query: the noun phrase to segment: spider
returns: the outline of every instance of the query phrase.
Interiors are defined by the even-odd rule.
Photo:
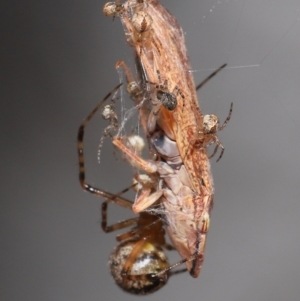
[[[169,271],[158,275],[159,272],[165,270],[169,265],[167,257],[163,249],[173,250],[172,246],[167,244],[165,240],[165,232],[163,222],[159,217],[145,212],[140,213],[138,217],[131,218],[114,224],[110,226],[107,225],[107,207],[110,202],[114,202],[127,209],[131,209],[133,203],[118,195],[113,195],[102,204],[102,228],[105,233],[109,233],[121,229],[133,226],[129,231],[118,235],[116,239],[119,243],[110,256],[109,263],[111,273],[118,286],[127,292],[140,295],[148,294],[158,290],[166,284],[171,274]]]
[[[121,2],[121,0],[117,0],[114,2],[110,2],[106,3],[103,9],[104,16],[105,15],[110,17],[114,17],[120,14],[124,11],[124,8]]]
[[[209,157],[209,159],[213,157],[217,153],[218,147],[222,149],[219,157],[216,162],[218,162],[222,157],[225,149],[218,138],[216,134],[219,131],[223,130],[231,119],[232,111],[233,107],[233,103],[231,103],[229,113],[222,126],[219,125],[219,120],[216,115],[210,114],[204,115],[200,112],[202,119],[202,131],[198,131],[200,135],[203,135],[203,140],[202,138],[201,144],[207,147],[212,144],[216,144],[215,148],[213,152]],[[212,73],[199,84],[195,87],[197,91],[206,83],[224,68],[228,65],[224,64]]]
[[[213,152],[209,157],[209,159],[213,157],[216,153],[219,147],[220,148],[222,149],[219,157],[216,162],[218,162],[222,157],[225,149],[223,145],[221,143],[216,134],[217,132],[222,130],[225,128],[229,121],[231,117],[232,113],[233,103],[231,103],[230,109],[229,113],[222,126],[219,125],[219,120],[217,116],[212,114],[210,115],[204,115],[203,118],[203,128],[205,144],[206,147],[212,144],[216,144],[215,148]]]
[[[166,284],[170,276],[187,270],[185,269],[172,272],[169,271],[180,264],[170,266],[163,249],[171,250],[175,249],[165,241],[165,232],[163,220],[157,215],[153,215],[147,212],[142,212],[136,217],[119,222],[109,226],[107,224],[107,208],[109,203],[113,202],[122,207],[131,210],[134,203],[120,196],[130,188],[125,189],[117,194],[113,194],[104,190],[94,187],[86,182],[83,144],[85,127],[95,114],[103,105],[105,101],[115,94],[122,84],[119,84],[109,93],[104,98],[92,111],[82,123],[79,128],[77,139],[77,145],[79,165],[79,180],[83,189],[105,199],[102,205],[102,228],[104,232],[108,233],[131,226],[134,227],[129,231],[117,236],[118,245],[111,254],[109,262],[111,273],[117,285],[127,292],[134,294],[143,295],[151,293],[158,290]],[[142,193],[148,189],[154,191],[157,185],[157,178],[145,175],[135,175],[136,182],[131,187],[138,187],[140,184],[143,188]],[[110,121],[109,129],[116,119],[115,113],[111,109],[113,108],[105,106],[103,117]],[[136,141],[136,145],[132,143],[132,148],[137,150],[142,146],[138,139],[128,139],[128,141]],[[155,205],[160,206],[160,200]]]
[[[146,83],[148,83],[152,85],[155,85],[156,91],[156,97],[158,101],[156,101],[152,99],[152,105],[158,107],[153,112],[155,116],[158,113],[161,103],[167,110],[172,111],[177,107],[177,100],[176,96],[179,94],[184,100],[184,96],[178,87],[179,86],[175,86],[174,90],[171,92],[169,92],[168,85],[168,80],[166,79],[163,84],[159,70],[156,71],[159,83],[158,84],[153,82],[147,81],[146,79]]]

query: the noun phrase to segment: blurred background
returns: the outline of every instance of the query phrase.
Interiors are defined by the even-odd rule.
[[[91,110],[120,80],[113,66],[117,60],[133,61],[132,50],[126,44],[120,20],[105,17],[101,12],[105,1],[15,1],[1,2],[1,130],[2,186],[0,232],[1,243],[0,300],[73,300],[134,300],[141,298],[122,292],[113,282],[107,264],[110,252],[116,246],[115,233],[104,234],[100,226],[100,211],[102,200],[83,191],[79,185],[76,140],[78,126]],[[186,33],[186,41],[196,84],[225,62],[229,65],[198,92],[203,113],[216,113],[222,122],[228,114],[230,103],[234,103],[232,119],[219,136],[226,149],[220,162],[211,161],[216,188],[215,201],[207,244],[205,261],[199,279],[194,279],[186,273],[171,278],[164,288],[143,300],[190,300],[251,301],[299,300],[300,258],[300,206],[299,197],[300,103],[300,42],[299,1],[240,0],[178,1],[164,0],[163,4],[174,14]],[[103,128],[102,118],[97,118],[87,129],[86,142],[87,178],[89,182],[112,192],[116,192],[131,184],[132,170],[114,151],[108,138],[105,142],[101,156],[101,164],[97,164],[97,149]],[[109,223],[130,217],[131,213],[112,205],[109,209]],[[174,251],[170,260],[175,263],[179,258]]]

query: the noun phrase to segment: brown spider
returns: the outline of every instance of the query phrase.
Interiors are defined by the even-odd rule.
[[[225,149],[221,142],[216,134],[219,131],[223,130],[226,126],[231,118],[233,106],[233,103],[231,103],[230,109],[229,113],[222,126],[219,125],[219,120],[217,116],[212,114],[210,115],[204,115],[203,118],[203,126],[204,140],[205,140],[204,144],[206,147],[212,144],[216,144],[215,148],[213,152],[209,157],[209,159],[213,157],[216,153],[219,147],[220,148],[222,149],[219,157],[216,162],[218,162],[222,157]]]
[[[114,2],[110,2],[106,3],[103,9],[104,16],[105,15],[110,17],[114,17],[120,14],[124,11],[124,8],[121,2],[121,0],[117,0]]]
[[[166,270],[169,266],[168,260],[163,249],[173,250],[172,246],[168,245],[165,240],[165,232],[163,222],[159,217],[150,214],[146,212],[142,212],[136,217],[125,220],[107,227],[107,207],[110,202],[114,202],[123,207],[131,210],[133,203],[121,197],[120,194],[113,195],[102,204],[102,230],[107,233],[132,226],[131,230],[117,236],[118,245],[111,254],[109,262],[111,273],[116,283],[125,291],[134,294],[143,295],[151,293],[159,289],[166,284],[170,275],[169,270],[165,273],[157,274],[161,271]]]
[[[130,293],[142,295],[151,293],[163,287],[167,282],[170,276],[187,270],[186,269],[173,272],[169,271],[181,263],[170,266],[163,249],[174,250],[172,246],[166,243],[164,224],[160,217],[146,212],[142,212],[136,217],[125,220],[109,226],[107,224],[107,207],[110,202],[114,202],[118,205],[131,210],[134,203],[120,196],[130,188],[126,189],[117,194],[113,194],[88,184],[85,179],[85,166],[83,144],[85,127],[95,114],[102,106],[106,100],[110,98],[120,88],[121,84],[113,89],[92,111],[82,123],[79,128],[77,139],[77,145],[79,165],[79,180],[83,189],[105,199],[105,201],[102,205],[102,228],[104,232],[108,233],[131,226],[134,227],[129,231],[117,236],[117,241],[121,243],[115,248],[110,257],[109,263],[112,275],[116,283],[124,290]],[[142,185],[141,194],[148,189],[153,192],[157,185],[158,178],[140,175],[135,177],[136,183],[130,187],[135,187]],[[103,117],[111,122],[107,129],[114,129],[116,117],[112,107],[104,107]],[[138,139],[127,138],[134,150],[139,150],[141,142],[130,142]],[[155,206],[160,206],[159,200]]]

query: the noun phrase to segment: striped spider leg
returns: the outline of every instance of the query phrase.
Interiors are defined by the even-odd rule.
[[[83,143],[84,137],[84,131],[86,126],[100,108],[102,108],[103,104],[112,96],[116,93],[122,84],[118,84],[112,91],[107,94],[104,98],[91,112],[84,120],[81,124],[78,130],[77,137],[77,147],[79,166],[79,181],[83,189],[91,193],[98,195],[98,196],[106,198],[106,192],[93,186],[89,184],[85,181],[85,174],[84,151]],[[104,115],[108,117],[107,111]],[[108,127],[110,129],[112,125],[111,123]],[[111,110],[110,114],[114,113]],[[107,107],[106,110],[108,109]]]

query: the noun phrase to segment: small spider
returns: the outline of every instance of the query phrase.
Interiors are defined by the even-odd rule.
[[[216,115],[210,114],[204,115],[200,112],[202,119],[202,130],[198,133],[203,136],[203,138],[200,145],[207,147],[212,144],[217,144],[213,152],[209,157],[209,159],[213,157],[217,153],[218,147],[222,149],[219,157],[216,162],[218,162],[222,157],[225,149],[216,134],[219,131],[223,130],[226,126],[231,118],[233,106],[233,102],[231,104],[229,113],[222,126],[219,125],[219,120]],[[206,83],[224,68],[228,65],[224,64],[212,73],[199,84],[195,87],[197,91]]]
[[[119,129],[118,118],[116,113],[115,112],[114,104],[114,100],[113,97],[111,101],[112,103],[108,105],[105,105],[102,111],[102,118],[109,121],[109,125],[103,130],[103,135],[101,136],[98,148],[97,159],[98,157],[98,163],[100,164],[101,151],[104,141],[105,138],[108,137],[113,137],[111,131],[116,131]]]
[[[154,112],[155,116],[158,113],[160,106],[161,103],[167,110],[172,111],[177,107],[177,100],[176,96],[179,94],[184,100],[184,95],[183,95],[177,85],[171,93],[168,88],[168,83],[167,79],[165,80],[163,84],[159,70],[157,70],[157,75],[159,83],[160,84],[158,84],[148,81],[145,82],[150,84],[155,85],[156,91],[156,97],[158,101],[152,100],[153,105],[157,107],[158,107]]]
[[[108,16],[109,17],[113,17],[117,16],[123,12],[124,11],[124,7],[121,2],[121,0],[117,0],[114,2],[107,2],[104,6],[103,11],[104,15]]]
[[[222,157],[225,149],[221,142],[216,134],[219,131],[223,130],[226,126],[231,118],[233,106],[233,103],[231,103],[230,109],[229,113],[222,126],[219,125],[219,120],[217,116],[212,114],[210,115],[204,115],[203,118],[203,130],[205,138],[205,143],[204,143],[206,147],[212,144],[216,144],[216,146],[213,152],[209,157],[209,159],[213,157],[216,153],[219,147],[220,148],[222,149],[219,157],[216,162],[218,162]]]

